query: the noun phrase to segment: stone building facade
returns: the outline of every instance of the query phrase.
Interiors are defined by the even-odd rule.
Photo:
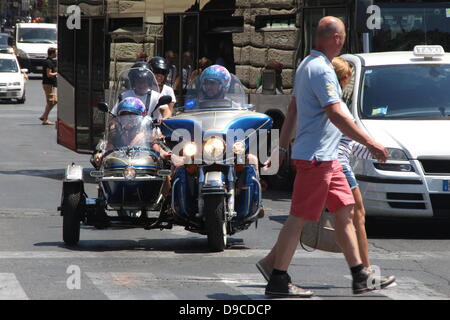
[[[257,31],[255,27],[255,17],[263,15],[295,14],[297,10],[297,0],[237,0],[235,15],[240,15],[244,17],[244,32],[233,34],[234,50],[234,54],[236,65],[236,74],[241,80],[244,85],[251,89],[256,89],[256,80],[262,69],[268,60],[275,60],[283,64],[284,68],[282,73],[283,83],[283,87],[289,92],[293,85],[293,74],[295,67],[295,59],[298,40],[298,31],[296,27],[277,31]]]

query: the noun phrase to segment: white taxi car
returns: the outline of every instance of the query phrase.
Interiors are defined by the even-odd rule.
[[[15,55],[7,54],[0,54],[0,100],[6,99],[10,100],[15,98],[18,103],[23,104],[25,101],[25,84],[24,73],[26,73],[28,69],[20,69],[19,64]]]
[[[353,66],[353,81],[344,91],[344,100],[350,108],[358,126],[364,130],[376,141],[388,148],[389,160],[385,163],[379,163],[375,160],[363,160],[355,159],[353,168],[361,189],[367,214],[374,216],[417,217],[427,217],[450,218],[450,54],[445,52],[441,46],[416,46],[413,52],[391,52],[360,54],[348,54],[341,56]]]

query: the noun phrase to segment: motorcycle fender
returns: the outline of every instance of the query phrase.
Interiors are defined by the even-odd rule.
[[[70,164],[72,165],[68,165],[66,169],[64,178],[64,182],[68,182],[81,181],[83,180],[83,170],[82,166],[78,165]]]
[[[217,192],[221,193],[225,193],[225,189],[222,172],[218,171],[212,171],[206,173],[204,183],[202,187],[202,193],[217,193]]]

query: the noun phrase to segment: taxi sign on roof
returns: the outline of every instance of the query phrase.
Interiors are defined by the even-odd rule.
[[[445,52],[444,51],[443,47],[439,45],[419,45],[414,47],[414,55],[417,56],[428,58],[430,58],[438,56],[443,56]]]

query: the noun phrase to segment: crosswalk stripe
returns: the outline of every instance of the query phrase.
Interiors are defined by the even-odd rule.
[[[267,298],[264,294],[265,287],[267,283],[265,281],[260,274],[252,273],[251,274],[245,273],[221,273],[215,275],[219,278],[221,282],[246,296],[248,299],[253,300],[263,299]]]
[[[150,253],[144,250],[92,251],[87,251],[88,247],[83,246],[84,251],[72,251],[68,250],[54,251],[0,251],[0,259],[81,259],[104,258],[116,258],[120,259],[135,258],[149,259],[156,258],[165,258],[169,259],[174,258],[180,258],[180,251],[153,251]],[[440,260],[450,260],[450,251],[436,251],[432,252],[373,252],[370,253],[372,259],[377,260]],[[210,258],[244,258],[255,259],[263,257],[268,254],[269,250],[263,249],[248,249],[244,250],[227,250],[217,253],[210,253],[208,252],[202,253],[202,257]],[[295,253],[294,258],[303,259],[343,259],[342,253],[331,253],[320,251],[316,251],[309,253],[300,249]],[[196,256],[198,253],[183,252],[181,256]],[[94,246],[91,250],[95,250]]]
[[[14,273],[0,273],[0,300],[27,300],[29,299],[16,277]]]
[[[155,276],[150,273],[133,273],[129,272],[113,273],[107,273],[87,272],[86,274],[91,281],[111,300],[178,300],[177,296],[167,289],[158,288],[157,282],[155,282]]]
[[[377,290],[372,292],[389,298],[395,300],[449,300],[450,297],[435,291],[426,286],[425,284],[418,280],[414,279],[410,277],[396,277],[396,282],[388,287],[381,290]],[[352,278],[349,274],[344,277],[351,280]]]
[[[221,282],[241,293],[249,299],[254,300],[268,299],[269,297],[265,295],[265,288],[267,284],[260,273],[252,273],[248,274],[238,273],[222,273],[216,274],[221,280]],[[317,296],[315,296],[306,299],[311,300],[321,300],[323,299]],[[289,298],[290,300],[293,298]]]
[[[389,287],[378,292],[392,299],[397,300],[449,300],[450,297],[432,290],[420,281],[409,277],[400,277],[396,279],[397,285],[393,287]]]

